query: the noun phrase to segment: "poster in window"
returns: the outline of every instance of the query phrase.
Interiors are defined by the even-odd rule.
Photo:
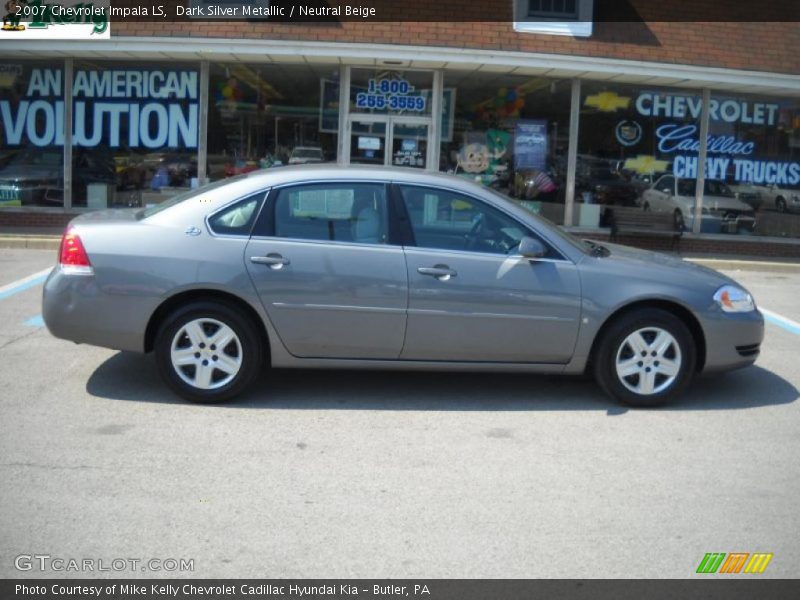
[[[526,169],[532,169],[545,170],[548,143],[547,124],[546,120],[521,120],[516,122],[514,141],[514,164],[515,170]]]

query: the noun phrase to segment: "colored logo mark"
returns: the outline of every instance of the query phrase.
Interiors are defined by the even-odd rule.
[[[590,95],[586,97],[584,104],[589,107],[593,107],[603,112],[614,112],[620,109],[628,108],[632,98],[619,96],[617,93],[605,91],[594,95]]]
[[[706,553],[696,570],[697,573],[708,574],[737,574],[741,573],[750,574],[759,574],[764,572],[767,566],[773,557],[773,553]]]

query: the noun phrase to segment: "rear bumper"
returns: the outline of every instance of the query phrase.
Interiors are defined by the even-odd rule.
[[[94,276],[66,275],[57,266],[45,282],[42,303],[42,316],[48,330],[56,337],[74,342],[143,353],[146,327],[151,311],[149,302],[143,302],[144,298],[106,293],[99,287]]]
[[[757,359],[764,336],[764,320],[762,315],[758,310],[748,313],[727,313],[719,312],[712,318],[705,319],[703,323],[706,341],[706,357],[703,372],[716,372],[736,369],[752,365]]]

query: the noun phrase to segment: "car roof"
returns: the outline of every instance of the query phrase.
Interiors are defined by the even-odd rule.
[[[476,184],[469,179],[453,175],[426,171],[409,167],[390,167],[369,165],[343,166],[331,163],[307,165],[294,165],[263,169],[251,172],[246,175],[248,184],[267,187],[286,183],[306,181],[335,179],[342,180],[352,179],[375,180],[382,180],[420,184],[441,185],[452,187],[474,188]]]

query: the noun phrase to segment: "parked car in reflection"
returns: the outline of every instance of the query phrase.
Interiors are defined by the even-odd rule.
[[[298,164],[319,163],[324,162],[324,155],[321,147],[306,147],[298,146],[293,149],[290,155],[288,163],[291,165]]]
[[[746,184],[728,184],[729,189],[734,193],[737,199],[745,203],[755,211],[759,210],[764,202],[765,195],[760,187],[744,183]]]
[[[764,331],[763,319],[750,294],[729,277],[670,256],[620,246],[579,240],[495,191],[458,177],[400,168],[306,166],[261,170],[193,190],[150,208],[100,211],[77,216],[63,237],[57,265],[44,283],[43,318],[52,335],[69,340],[135,352],[153,352],[162,378],[176,393],[195,401],[224,401],[241,393],[269,368],[371,368],[580,374],[590,372],[613,398],[638,406],[653,406],[678,396],[696,373],[745,367],[756,361]]]
[[[63,151],[59,148],[39,148],[29,147],[13,156],[0,171],[0,201],[6,205],[38,206],[63,205]],[[88,184],[96,183],[116,185],[116,168],[113,160],[109,154],[99,149],[75,149],[73,156],[72,184],[73,194],[76,199],[74,206],[85,202]]]
[[[754,231],[756,222],[754,210],[750,206],[739,200],[726,184],[719,181],[706,180],[703,194],[702,209],[701,231],[707,233],[750,233]],[[673,175],[664,175],[655,182],[652,187],[645,192],[642,199],[642,207],[645,211],[666,212],[671,213],[674,217],[676,229],[692,230],[694,221],[696,188],[696,180],[678,178]]]
[[[735,192],[753,195],[758,194],[762,206],[772,208],[780,212],[800,213],[800,186],[794,187],[771,185],[739,184],[731,187]]]
[[[576,176],[576,191],[579,196],[585,193],[589,194],[594,203],[608,205],[633,206],[637,205],[638,192],[635,186],[627,179],[613,172],[609,163],[603,160],[584,160],[579,161]]]

